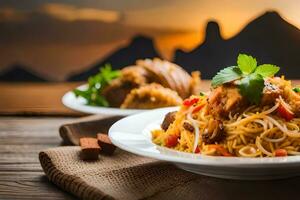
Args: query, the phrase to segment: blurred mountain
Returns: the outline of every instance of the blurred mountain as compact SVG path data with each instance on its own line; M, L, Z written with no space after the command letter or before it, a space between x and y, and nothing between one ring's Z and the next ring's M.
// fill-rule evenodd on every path
M204 42L192 50L187 52L180 50L176 50L174 57L174 62L185 68L187 71L200 70L204 79L210 79L222 68L236 64L236 59L239 53L246 53L256 57L259 62L275 64L281 67L280 74L285 74L287 78L300 78L300 74L298 68L300 61L300 56L298 55L300 51L300 30L283 19L276 11L267 12L253 20L248 24L235 36L226 40L220 35L220 28L217 22L212 21L207 23L206 34ZM151 38L139 35L133 38L130 43L126 46L117 50L105 58L86 68L87 70L72 75L66 80L71 81L84 81L90 76L97 73L100 67L109 62L115 70L126 66L134 64L137 59L161 57L155 47ZM26 66L19 65L15 65L7 71L0 73L0 81L45 81L45 80L29 70Z
M299 70L297 69L300 62L300 56L298 55L300 51L300 30L286 21L276 12L266 12L251 22L239 33L233 37L227 40L225 40L221 37L219 27L216 22L208 22L206 30L206 37L204 42L190 52L186 52L179 50L176 51L174 61L185 68L189 71L198 70L202 71L202 77L206 79L210 79L222 68L236 64L236 58L239 53L243 53L250 54L255 57L256 57L259 62L275 64L281 67L280 73L285 75L289 78L300 78Z
M46 80L40 77L34 73L28 70L26 66L18 64L15 64L8 68L10 69L0 72L0 82L45 82Z
M134 64L136 60L140 59L149 58L160 57L154 46L153 41L152 39L147 37L141 36L137 36L132 39L132 40L129 45L118 50L112 54L100 61L100 62L96 63L86 71L77 74L71 75L68 79L68 81L80 81L87 80L88 77L98 72L100 67L104 66L106 63L110 63L112 65L113 69L120 69L126 66Z

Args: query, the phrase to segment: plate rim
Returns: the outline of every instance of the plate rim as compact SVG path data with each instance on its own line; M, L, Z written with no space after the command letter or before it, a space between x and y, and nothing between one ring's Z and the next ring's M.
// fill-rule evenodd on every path
M119 120L112 125L109 130L108 134L111 141L115 145L121 149L137 155L143 156L165 161L184 164L204 166L225 167L234 167L241 168L245 167L250 168L258 167L262 168L279 167L287 166L291 167L296 166L300 166L300 156L275 157L269 158L255 158L233 157L228 157L197 155L190 153L182 152L164 147L161 147L151 142L151 144L157 147L166 149L171 152L174 151L179 154L186 154L190 156L188 158L184 157L178 157L160 153L152 153L140 150L133 148L128 148L128 145L125 145L114 138L114 134L118 134L122 132L118 130L119 124L127 120L138 119L143 119L139 116L150 115L156 112L164 112L166 113L175 110L174 106L173 108L162 108L156 109L149 111L128 116ZM143 130L139 130L141 135L145 128L143 126ZM226 162L222 162L223 159ZM198 157L197 160L195 157ZM194 158L190 158L193 156Z
M108 107L94 106L92 106L81 104L78 103L79 100L71 102L70 103L70 98L72 99L76 99L76 98L72 91L70 90L63 95L61 99L62 104L68 108L69 108L76 111L89 114L104 114L111 115L126 116L142 112L149 111L149 109L125 109ZM77 87L75 88L79 89L83 89L87 87L87 84L84 84Z

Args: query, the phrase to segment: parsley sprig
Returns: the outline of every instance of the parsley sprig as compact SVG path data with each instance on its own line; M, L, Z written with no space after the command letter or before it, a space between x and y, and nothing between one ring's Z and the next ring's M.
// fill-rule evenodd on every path
M257 66L257 60L251 56L244 54L239 54L237 61L237 66L228 67L220 71L213 77L212 82L212 87L215 88L225 83L229 83L230 82L235 81L238 86L240 93L245 97L252 103L259 104L264 86L264 78L274 76L278 72L280 68L278 66L269 64L264 64Z
M86 90L84 90L74 89L73 91L76 97L81 97L87 100L87 105L96 106L104 106L108 108L109 104L105 98L101 95L103 88L107 85L114 79L120 76L121 75L120 70L112 70L112 68L110 64L105 64L105 66L100 68L99 73L93 76L89 77L88 82L88 86Z
M294 87L293 90L294 92L299 93L300 93L300 88L298 87Z

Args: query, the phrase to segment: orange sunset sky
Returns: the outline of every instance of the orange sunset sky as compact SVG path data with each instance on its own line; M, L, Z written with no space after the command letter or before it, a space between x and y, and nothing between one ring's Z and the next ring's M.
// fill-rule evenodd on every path
M203 41L205 28L207 21L214 20L218 22L221 28L221 35L226 39L235 35L250 21L268 10L277 10L285 20L300 28L300 0L245 0L241 1L227 0L212 1L208 0L167 0L161 1L151 0L147 1L133 0L72 0L51 1L43 0L28 0L24 1L12 0L0 0L0 71L4 70L14 63L20 63L32 70L53 80L62 80L70 73L83 70L120 47L126 45L135 34L142 34L152 37L159 52L164 58L171 59L176 48L191 49Z

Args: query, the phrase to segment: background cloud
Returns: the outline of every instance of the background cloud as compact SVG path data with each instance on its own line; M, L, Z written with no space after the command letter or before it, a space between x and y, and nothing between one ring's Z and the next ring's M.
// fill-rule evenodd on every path
M83 20L92 20L101 21L109 23L115 22L119 21L121 14L117 11L104 10L89 8L78 8L74 6L62 4L54 3L44 4L40 9L40 12L50 15L59 19L70 21Z
M20 12L14 8L8 7L4 7L6 8L0 8L0 22L18 22L27 20L27 15L23 14L25 13Z

